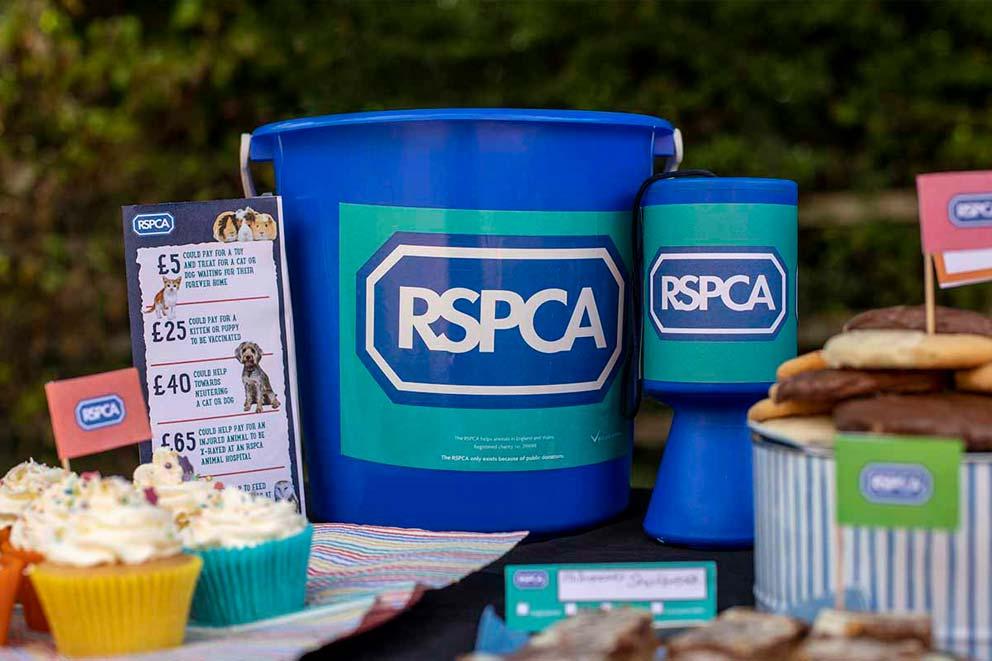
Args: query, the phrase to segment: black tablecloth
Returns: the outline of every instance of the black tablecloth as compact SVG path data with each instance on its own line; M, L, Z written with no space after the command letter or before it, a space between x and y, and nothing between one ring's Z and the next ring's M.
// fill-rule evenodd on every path
M448 660L472 650L480 616L486 604L493 604L502 617L503 611L503 567L508 564L674 561L687 560L715 560L718 564L718 606L720 610L735 605L753 605L753 556L751 551L700 551L662 545L646 536L641 527L650 492L638 490L633 492L631 505L621 517L605 525L586 531L546 540L525 541L501 559L458 583L442 590L428 592L413 608L380 627L351 638L336 642L303 658L308 659L325 658L403 660Z

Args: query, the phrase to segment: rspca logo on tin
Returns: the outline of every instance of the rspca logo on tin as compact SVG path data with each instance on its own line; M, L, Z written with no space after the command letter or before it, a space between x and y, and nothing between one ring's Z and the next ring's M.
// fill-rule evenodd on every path
M100 397L87 399L80 401L75 408L75 419L79 427L85 431L89 431L122 423L126 416L126 410L122 398L116 395L106 395Z
M648 288L652 325L663 340L749 341L774 339L787 316L790 286L784 262L773 247L720 247L707 246L691 248L661 248L650 266Z
M175 229L175 221L173 216L167 212L162 213L144 214L139 214L134 217L132 221L132 228L135 233L142 236L163 235L169 234Z
M992 192L982 194L963 194L952 197L948 206L948 215L951 222L955 225L963 228L992 226Z
M869 463L862 470L859 477L859 484L862 495L870 502L878 504L912 505L916 506L927 504L933 495L933 476L925 466L916 464L882 463Z
M363 362L394 402L418 405L487 408L524 408L601 402L622 361L625 306L625 274L620 256L609 237L539 237L395 233L357 273L357 351Z
M543 570L517 570L513 576L513 582L514 586L520 589L531 590L546 588L549 584L549 575L547 571Z

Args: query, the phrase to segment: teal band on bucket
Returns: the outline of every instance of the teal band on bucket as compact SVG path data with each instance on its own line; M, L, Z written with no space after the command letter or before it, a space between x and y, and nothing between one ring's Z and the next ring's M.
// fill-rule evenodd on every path
M726 384L774 382L777 365L795 356L797 339L797 306L796 283L797 261L797 211L795 206L782 204L665 204L644 207L645 299L644 348L644 379L665 382ZM699 252L773 252L785 273L785 316L778 325L775 333L764 338L716 334L710 339L697 335L687 339L678 336L660 334L652 321L650 306L651 268L657 261L659 252L688 251L687 245ZM742 285L735 293L739 298L748 287Z

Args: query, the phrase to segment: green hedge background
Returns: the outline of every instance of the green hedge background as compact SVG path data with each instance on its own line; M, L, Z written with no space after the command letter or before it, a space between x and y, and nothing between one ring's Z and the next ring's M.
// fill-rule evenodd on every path
M724 174L789 177L799 181L803 197L812 192L912 189L915 172L989 167L992 160L992 5L975 2L908 3L856 2L467 2L287 2L283 0L185 0L133 3L109 0L8 0L0 4L0 427L0 461L53 457L43 382L131 364L118 207L122 204L238 195L237 156L239 134L266 122L295 116L375 109L454 106L525 106L622 110L662 115L683 129L688 167L706 167ZM851 309L921 300L917 228L881 217L852 227L813 227L801 231L801 314L841 317ZM990 287L974 286L942 295L943 300L987 311L992 303ZM101 466L134 458L130 450L92 461Z

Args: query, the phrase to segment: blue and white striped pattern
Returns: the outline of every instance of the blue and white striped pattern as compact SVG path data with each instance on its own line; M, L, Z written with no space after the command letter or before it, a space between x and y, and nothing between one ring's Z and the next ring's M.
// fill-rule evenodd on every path
M930 612L934 619L938 647L974 659L992 659L992 456L969 454L961 466L960 484L961 494L960 526L956 533L916 530L845 527L843 533L845 586L861 590L872 610ZM831 453L820 450L802 450L759 439L754 446L756 532L755 539L756 601L761 608L782 613L833 592L836 533L834 522L834 461Z

